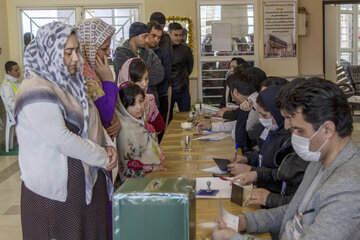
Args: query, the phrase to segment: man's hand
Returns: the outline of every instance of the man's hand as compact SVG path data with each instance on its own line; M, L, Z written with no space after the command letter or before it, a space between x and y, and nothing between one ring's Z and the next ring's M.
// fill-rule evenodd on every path
M103 60L97 55L96 54L95 65L95 71L101 81L109 81L114 82L113 74L112 73L107 60L107 56L105 54Z
M232 182L238 181L241 186L253 183L257 181L257 172L255 171L250 171L252 172L248 172L240 174L236 176L232 179Z
M238 175L242 173L250 172L251 168L251 166L241 163L231 163L227 165L228 169L229 172L234 175Z
M242 155L237 155L237 159L235 161L235 157L236 156L232 155L229 160L232 162L238 163L242 163L246 164L247 162L247 157Z
M233 108L228 107L224 107L226 108L223 108L217 111L216 115L219 117L223 117L224 112L233 110Z
M250 195L250 197L248 201L247 200L247 205L260 205L265 206L267 198L270 193L271 192L267 190L262 188L255 188L257 189L253 189Z
M212 126L211 123L207 122L201 122L197 124L197 127L200 131L208 129L209 130L211 130Z
M109 171L113 169L117 166L117 159L118 161L117 153L113 147L110 147L109 146L105 147L105 148L109 157L109 162L106 168L107 171Z
M215 240L227 240L231 239L232 236L237 233L232 229L230 228L225 228L221 229L218 227L216 227L212 233L212 239Z
M106 129L107 132L112 139L116 138L118 135L121 128L121 123L117 118L117 116L116 118L114 114L112 121L110 122L111 126Z
M250 111L254 104L252 100L251 99L247 101L244 101L244 102L240 104L240 109L244 111Z

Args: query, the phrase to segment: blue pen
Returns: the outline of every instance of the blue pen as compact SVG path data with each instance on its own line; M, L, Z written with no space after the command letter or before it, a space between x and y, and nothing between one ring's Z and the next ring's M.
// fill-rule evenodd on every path
M211 130L209 129L203 129L209 132L211 132Z
M236 141L235 148L235 163L237 159L238 146L238 143Z

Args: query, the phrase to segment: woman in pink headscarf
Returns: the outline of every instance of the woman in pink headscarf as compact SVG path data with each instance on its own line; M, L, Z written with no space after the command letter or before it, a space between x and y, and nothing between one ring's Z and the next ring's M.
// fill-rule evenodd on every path
M148 84L149 80L150 68L142 59L138 58L131 58L125 62L119 72L118 79L118 87L124 82L129 81L133 82L141 87L145 93L147 92ZM146 95L146 99L147 103L145 113L145 120L152 125L157 133L164 131L165 127L165 123L157 107L154 96L151 94L146 94Z

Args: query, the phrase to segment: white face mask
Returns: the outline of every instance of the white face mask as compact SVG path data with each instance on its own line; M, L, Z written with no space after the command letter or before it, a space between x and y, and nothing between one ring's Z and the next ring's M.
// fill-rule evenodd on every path
M277 125L273 125L272 118L269 119L259 118L260 123L266 128L264 129L271 130L275 130L277 129Z
M319 161L321 153L321 149L324 147L328 140L327 138L317 151L313 152L312 153L309 149L310 145L310 140L318 133L322 126L322 124L319 129L309 138L302 137L292 133L292 137L291 139L292 145L295 151L299 157L306 161Z

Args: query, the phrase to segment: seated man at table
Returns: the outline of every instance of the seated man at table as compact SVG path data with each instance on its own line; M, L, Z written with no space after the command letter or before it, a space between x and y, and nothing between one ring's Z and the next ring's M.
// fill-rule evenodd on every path
M248 67L250 66L243 67L243 65L237 67L235 67L234 72L240 71L245 73L250 74L256 75L257 79L256 83L257 89L257 91L260 91L260 86L261 84L267 77L265 72L259 68L255 67ZM232 121L237 119L238 115L239 108L235 107L230 107L226 108L221 109L216 113L218 117L223 117L224 119Z
M359 149L355 142L350 139L353 128L353 122L350 107L343 93L333 82L317 78L297 79L284 86L277 96L276 103L290 128L292 132L292 144L297 154L303 159L311 162L306 171L302 182L292 200L289 204L276 208L239 214L239 232L256 233L272 232L279 240L302 239L325 239L329 240L350 239L359 239L360 233L359 227L360 223L360 154ZM233 229L225 228L221 225L213 231L213 240L226 239L239 240L248 238L235 232Z
M250 106L248 111L240 111L238 117L237 121L225 122L212 123L206 122L202 122L197 125L200 130L211 130L211 132L232 132L232 136L235 141L238 142L240 148L244 149L245 147L244 142L238 140L238 136L234 133L237 132L236 127L238 122L243 123L240 127L246 128L247 131L252 129L259 121L259 116L256 110L256 97L258 96L256 83L257 79L255 75L243 73L239 71L236 71L227 79L231 94L234 100L240 105L245 107Z

